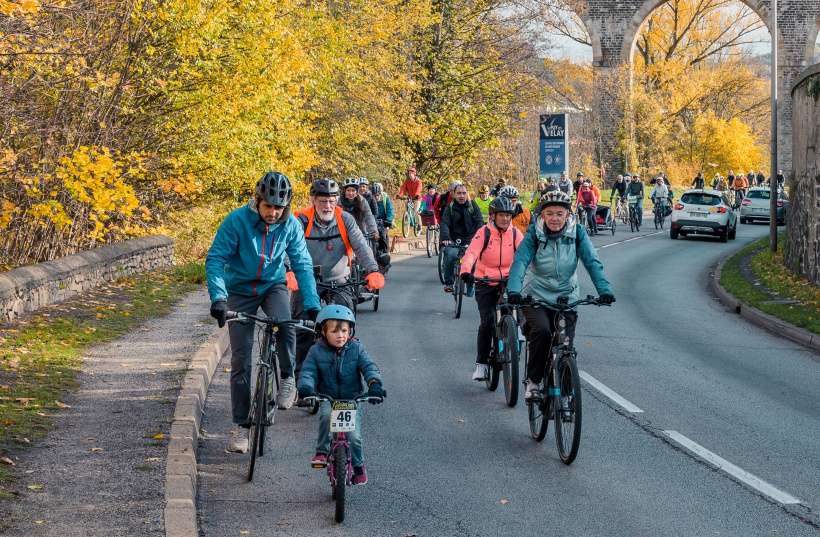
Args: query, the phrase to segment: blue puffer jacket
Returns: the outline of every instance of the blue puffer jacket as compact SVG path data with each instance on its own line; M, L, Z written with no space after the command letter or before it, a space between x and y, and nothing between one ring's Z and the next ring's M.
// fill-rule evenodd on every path
M612 294L612 289L604 273L602 264L584 228L576 222L574 216L570 215L566 232L558 239L547 239L545 232L546 226L540 214L529 227L515 254L509 274L508 291L520 293L525 296L530 295L537 299L553 302L559 297L568 297L569 303L578 300L580 294L577 273L578 260L582 262L590 276L598 294Z
M259 217L254 198L248 204L232 211L221 224L207 255L205 266L211 302L226 298L228 294L246 296L263 295L274 283L286 281L286 270L283 260L286 253L289 258L291 268L295 274L306 310L320 309L313 272L313 262L307 249L302 226L297 219L288 212L276 224L268 225Z
M298 388L305 386L311 387L315 393L321 393L337 399L349 400L363 394L372 381L382 382L378 368L369 356L363 346L358 340L351 338L339 351L328 345L323 338L312 346L304 362L298 380Z

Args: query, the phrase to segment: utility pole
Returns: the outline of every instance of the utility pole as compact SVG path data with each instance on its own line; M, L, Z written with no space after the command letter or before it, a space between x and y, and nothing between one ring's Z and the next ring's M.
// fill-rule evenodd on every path
M777 126L778 56L777 0L771 0L771 100L771 144L770 183L770 249L772 253L777 252L777 192L778 140Z

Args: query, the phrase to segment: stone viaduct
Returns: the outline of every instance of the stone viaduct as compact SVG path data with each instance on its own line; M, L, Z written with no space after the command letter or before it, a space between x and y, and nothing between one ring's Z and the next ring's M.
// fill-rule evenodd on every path
M614 92L609 90L608 74L612 74L624 64L631 64L635 45L642 25L652 12L664 4L667 0L587 0L582 12L578 13L589 33L593 49L593 67L596 87L600 101L600 118L604 143L604 162L608 171L607 180L621 171L621 161L614 148L615 134L621 118ZM792 110L791 89L794 81L805 68L814 63L814 46L820 30L820 0L778 0L778 124L779 166L787 176L792 168ZM770 0L741 0L757 14L768 28L770 24Z

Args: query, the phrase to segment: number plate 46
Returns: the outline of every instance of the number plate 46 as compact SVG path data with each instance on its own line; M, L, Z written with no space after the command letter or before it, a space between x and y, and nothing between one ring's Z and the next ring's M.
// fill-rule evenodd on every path
M356 419L357 415L355 403L335 402L332 406L330 420L330 429L332 433L351 432L356 429Z

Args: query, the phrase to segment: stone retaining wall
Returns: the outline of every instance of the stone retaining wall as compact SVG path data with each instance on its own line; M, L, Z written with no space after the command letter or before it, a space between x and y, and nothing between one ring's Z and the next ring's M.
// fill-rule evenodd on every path
M820 74L820 63L806 69L796 81L792 90L792 97L794 116L792 129L793 135L793 153L794 179L790 185L790 202L787 217L787 238L783 248L785 261L791 270L811 281L820 283L820 101L807 93L806 89Z
M9 320L43 306L67 299L100 283L137 273L152 271L173 265L174 242L163 234L131 240L86 251L54 260L14 269L0 274L0 322Z

